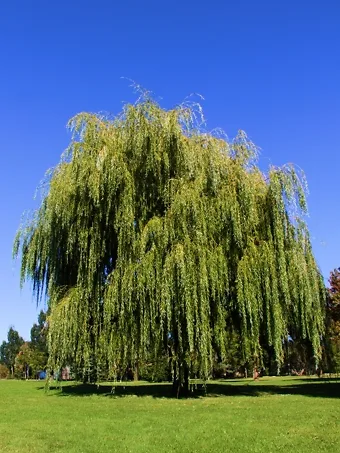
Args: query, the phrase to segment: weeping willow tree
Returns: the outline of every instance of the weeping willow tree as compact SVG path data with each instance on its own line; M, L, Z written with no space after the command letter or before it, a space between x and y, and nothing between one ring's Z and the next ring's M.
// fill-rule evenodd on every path
M320 340L323 330L324 285L314 258L304 217L307 211L304 180L294 167L271 168L265 173L258 168L256 148L241 131L233 141L202 131L195 120L195 108L186 105L167 111L148 98L134 105L127 105L118 117L113 118L87 113L78 114L69 123L73 133L70 145L57 166L50 173L46 192L40 207L19 231L14 244L14 254L21 257L21 282L31 279L37 300L46 294L50 311L49 324L50 367L54 368L71 362L84 371L108 369L112 376L152 355L168 357L172 367L174 381L180 385L186 384L192 372L205 379L209 376L214 358L226 356L231 331L239 334L244 360L261 360L263 344L271 346L278 366L282 362L284 341L291 333L311 341L316 361L320 354Z

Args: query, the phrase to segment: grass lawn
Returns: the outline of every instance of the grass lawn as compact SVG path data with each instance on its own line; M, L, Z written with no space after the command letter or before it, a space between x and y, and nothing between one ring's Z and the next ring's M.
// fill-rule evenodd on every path
M97 391L96 387L71 384L63 384L62 390L51 390L46 394L43 389L44 383L33 381L0 381L0 452L8 453L21 452L31 453L40 452L96 453L107 452L178 452L265 453L340 452L340 382L331 380L282 377L278 378L263 378L258 382L248 380L218 381L208 385L207 397L197 396L178 400L170 397L168 384L142 384L117 387L111 395L111 386L103 385Z

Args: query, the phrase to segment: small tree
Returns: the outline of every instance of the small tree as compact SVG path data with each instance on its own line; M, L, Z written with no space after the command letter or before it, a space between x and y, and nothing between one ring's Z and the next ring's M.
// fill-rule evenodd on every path
M25 342L20 348L15 360L15 371L17 376L20 377L24 376L25 379L29 379L30 373L30 367L32 356L32 351L28 342Z

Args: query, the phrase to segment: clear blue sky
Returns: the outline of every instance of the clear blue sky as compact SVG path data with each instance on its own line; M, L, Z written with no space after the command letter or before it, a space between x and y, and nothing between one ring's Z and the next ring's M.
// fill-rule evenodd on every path
M163 98L163 106L170 107L180 102L193 91L205 96L204 108L209 128L222 127L231 138L238 129L244 129L262 150L262 165L292 162L305 170L309 183L310 226L316 258L325 276L335 267L340 266L338 187L340 181L339 150L340 92L340 7L337 1L260 1L127 1L123 2L78 0L41 1L11 0L0 5L0 150L2 159L0 185L2 214L0 244L0 341L5 339L8 328L12 323L27 340L31 325L36 320L37 311L28 286L20 293L18 267L11 259L12 242L23 211L34 206L33 197L36 187L47 169L56 164L69 139L65 126L68 119L80 111L120 111L123 102L135 99L129 84L122 76L131 78Z

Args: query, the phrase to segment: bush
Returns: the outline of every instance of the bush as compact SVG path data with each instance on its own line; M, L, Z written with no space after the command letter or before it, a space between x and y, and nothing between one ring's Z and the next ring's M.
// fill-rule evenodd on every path
M162 356L154 360L139 365L139 379L154 382L158 382L167 381L171 380L171 372L169 364L168 357L166 356Z
M0 364L0 379L6 379L8 378L10 373L9 374L9 370L6 365Z

